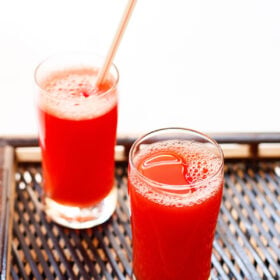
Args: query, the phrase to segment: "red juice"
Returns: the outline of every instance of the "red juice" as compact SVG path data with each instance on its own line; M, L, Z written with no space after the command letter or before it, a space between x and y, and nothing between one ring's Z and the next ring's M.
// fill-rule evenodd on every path
M98 89L94 89L94 83L98 70L93 68L74 68L63 71L54 72L45 78L41 83L42 91L39 96L38 108L39 116L39 137L42 154L42 161L44 180L44 192L47 197L60 204L69 206L90 207L101 201L111 191L114 184L114 148L116 141L117 113L117 91L115 87L116 82L112 76L108 77Z
M206 280L210 277L212 245L222 196L223 180L222 159L217 155L213 155L206 145L187 141L168 140L150 145L142 150L135 156L134 163L129 165L129 180L128 184L131 207L131 219L133 242L133 271L137 280L159 279L164 280L184 279L193 280Z

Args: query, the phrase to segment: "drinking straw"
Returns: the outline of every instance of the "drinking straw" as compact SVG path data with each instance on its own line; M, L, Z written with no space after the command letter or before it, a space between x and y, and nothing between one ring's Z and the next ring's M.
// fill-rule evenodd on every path
M136 0L129 0L129 1L124 12L123 16L121 20L114 38L112 42L111 46L105 59L104 65L103 66L100 70L97 77L96 83L96 87L97 87L102 84L103 81L106 75L115 55L123 35L134 7L136 3Z

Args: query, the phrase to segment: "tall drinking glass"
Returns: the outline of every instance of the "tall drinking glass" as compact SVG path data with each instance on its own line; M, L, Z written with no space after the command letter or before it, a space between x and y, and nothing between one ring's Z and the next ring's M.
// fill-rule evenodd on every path
M96 89L95 82L99 69L104 61L102 58L90 53L70 53L53 56L47 59L38 66L35 72L35 78L38 90L36 95L39 123L39 138L42 154L44 205L47 215L58 223L71 228L87 228L104 222L112 215L116 206L116 189L114 185L114 149L116 141L117 117L117 89L119 78L118 69L113 65L102 84Z
M130 199L133 248L133 270L135 279L140 280L158 279L165 280L183 279L198 280L206 280L210 278L212 244L222 197L223 185L223 154L219 145L211 138L199 132L193 130L180 128L168 128L152 132L138 139L132 146L129 156L129 177L128 188Z

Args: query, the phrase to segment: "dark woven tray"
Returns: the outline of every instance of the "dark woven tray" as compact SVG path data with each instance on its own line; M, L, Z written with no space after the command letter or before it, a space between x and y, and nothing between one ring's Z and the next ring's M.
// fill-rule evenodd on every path
M16 178L15 212L13 216L13 233L11 251L11 261L10 274L12 279L131 279L131 234L128 209L127 190L127 161L117 161L116 166L116 178L119 192L117 209L112 218L104 224L93 229L81 230L72 230L61 227L49 221L41 211L38 205L41 189L41 167L39 163L25 162L19 162L17 167ZM226 160L225 171L225 184L223 201L219 217L212 258L212 279L247 279L251 280L266 279L280 279L280 157L272 159L258 159L247 158Z

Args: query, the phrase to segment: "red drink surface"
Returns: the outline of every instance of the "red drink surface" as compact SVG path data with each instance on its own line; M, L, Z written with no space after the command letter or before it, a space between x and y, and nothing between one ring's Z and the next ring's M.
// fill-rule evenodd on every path
M129 190L131 205L131 215L133 243L133 269L137 280L159 279L164 280L182 279L199 280L207 280L210 274L212 245L222 196L223 178L221 167L222 163L218 155L214 155L202 145L183 141L176 141L172 141L155 144L138 154L134 160L137 171L133 167L129 166ZM168 189L157 189L155 181L164 184ZM152 181L143 178L139 173ZM199 185L194 185L204 181ZM215 176L212 175L218 172Z
M42 153L42 159L44 179L44 190L47 196L56 202L64 205L81 207L92 206L104 198L111 191L114 181L114 148L116 140L117 112L117 96L114 79L109 77L98 90L94 89L94 82L96 78L97 70L89 68L79 69L75 68L54 73L47 77L41 84L42 91L39 97L39 136ZM112 92L102 94L113 87Z

